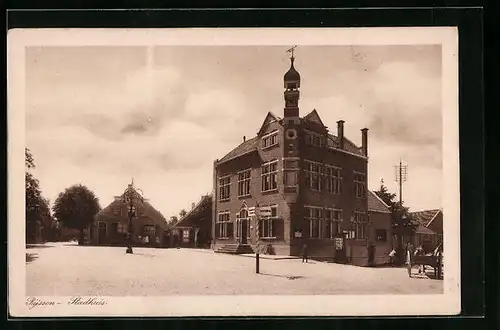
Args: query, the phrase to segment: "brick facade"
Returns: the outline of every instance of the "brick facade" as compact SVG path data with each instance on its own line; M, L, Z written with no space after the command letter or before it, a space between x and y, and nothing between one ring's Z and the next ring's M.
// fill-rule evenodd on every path
M225 244L248 244L254 247L257 243L257 217L247 217L247 208L257 206L274 206L277 212L268 219L261 219L260 226L260 241L271 243L276 254L289 255L299 255L304 243L308 244L308 252L311 257L331 259L335 256L334 239L335 234L344 237L347 256L353 264L366 264L368 242L371 235L367 198L367 174L368 162L367 129L361 129L362 146L358 147L343 135L344 121L338 121L337 135L330 134L315 110L303 117L299 117L298 105L300 76L293 68L293 58L291 67L285 76L285 101L284 118L280 118L269 112L256 137L246 140L220 160L214 162L213 210L212 233L215 249ZM236 237L245 227L249 228L247 240ZM295 232L300 232L302 236L296 237ZM250 183L244 183L249 177Z

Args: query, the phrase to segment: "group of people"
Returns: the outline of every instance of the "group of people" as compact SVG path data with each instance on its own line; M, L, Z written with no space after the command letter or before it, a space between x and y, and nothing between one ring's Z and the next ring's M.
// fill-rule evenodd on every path
M415 249L413 249L413 245L408 241L404 250L404 258L406 267L408 272L408 275L411 279L412 275L411 273L414 263L414 256L428 255L422 245L419 246ZM389 254L391 265L395 265L396 255L397 254L394 248ZM420 265L418 272L420 274L425 274L425 265Z

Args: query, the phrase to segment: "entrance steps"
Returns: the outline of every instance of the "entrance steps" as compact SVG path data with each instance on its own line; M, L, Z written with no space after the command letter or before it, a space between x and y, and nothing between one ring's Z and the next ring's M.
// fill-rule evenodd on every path
M255 253L251 246L247 244L227 244L215 250L214 252L218 253L235 254L251 254Z

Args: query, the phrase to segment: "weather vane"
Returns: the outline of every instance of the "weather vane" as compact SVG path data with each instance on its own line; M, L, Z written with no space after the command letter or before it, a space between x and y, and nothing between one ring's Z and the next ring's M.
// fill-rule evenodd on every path
M294 46L287 50L286 52L291 53L291 58L294 58L294 51L297 46L298 45L294 45Z

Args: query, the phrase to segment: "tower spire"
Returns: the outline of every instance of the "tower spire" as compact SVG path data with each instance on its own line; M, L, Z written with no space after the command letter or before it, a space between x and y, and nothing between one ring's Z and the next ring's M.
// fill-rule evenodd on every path
M287 50L287 52L291 53L291 57L290 58L293 66L293 62L295 58L294 55L294 51L297 46L298 45L294 45L294 46Z
M285 73L284 78L284 86L285 90L284 95L285 102L284 117L290 118L294 118L298 119L299 115L299 110L298 103L300 95L299 89L300 87L300 75L298 71L294 68L294 60L295 58L294 53L296 46L292 47L285 51L291 54L290 60L291 62L289 70Z

